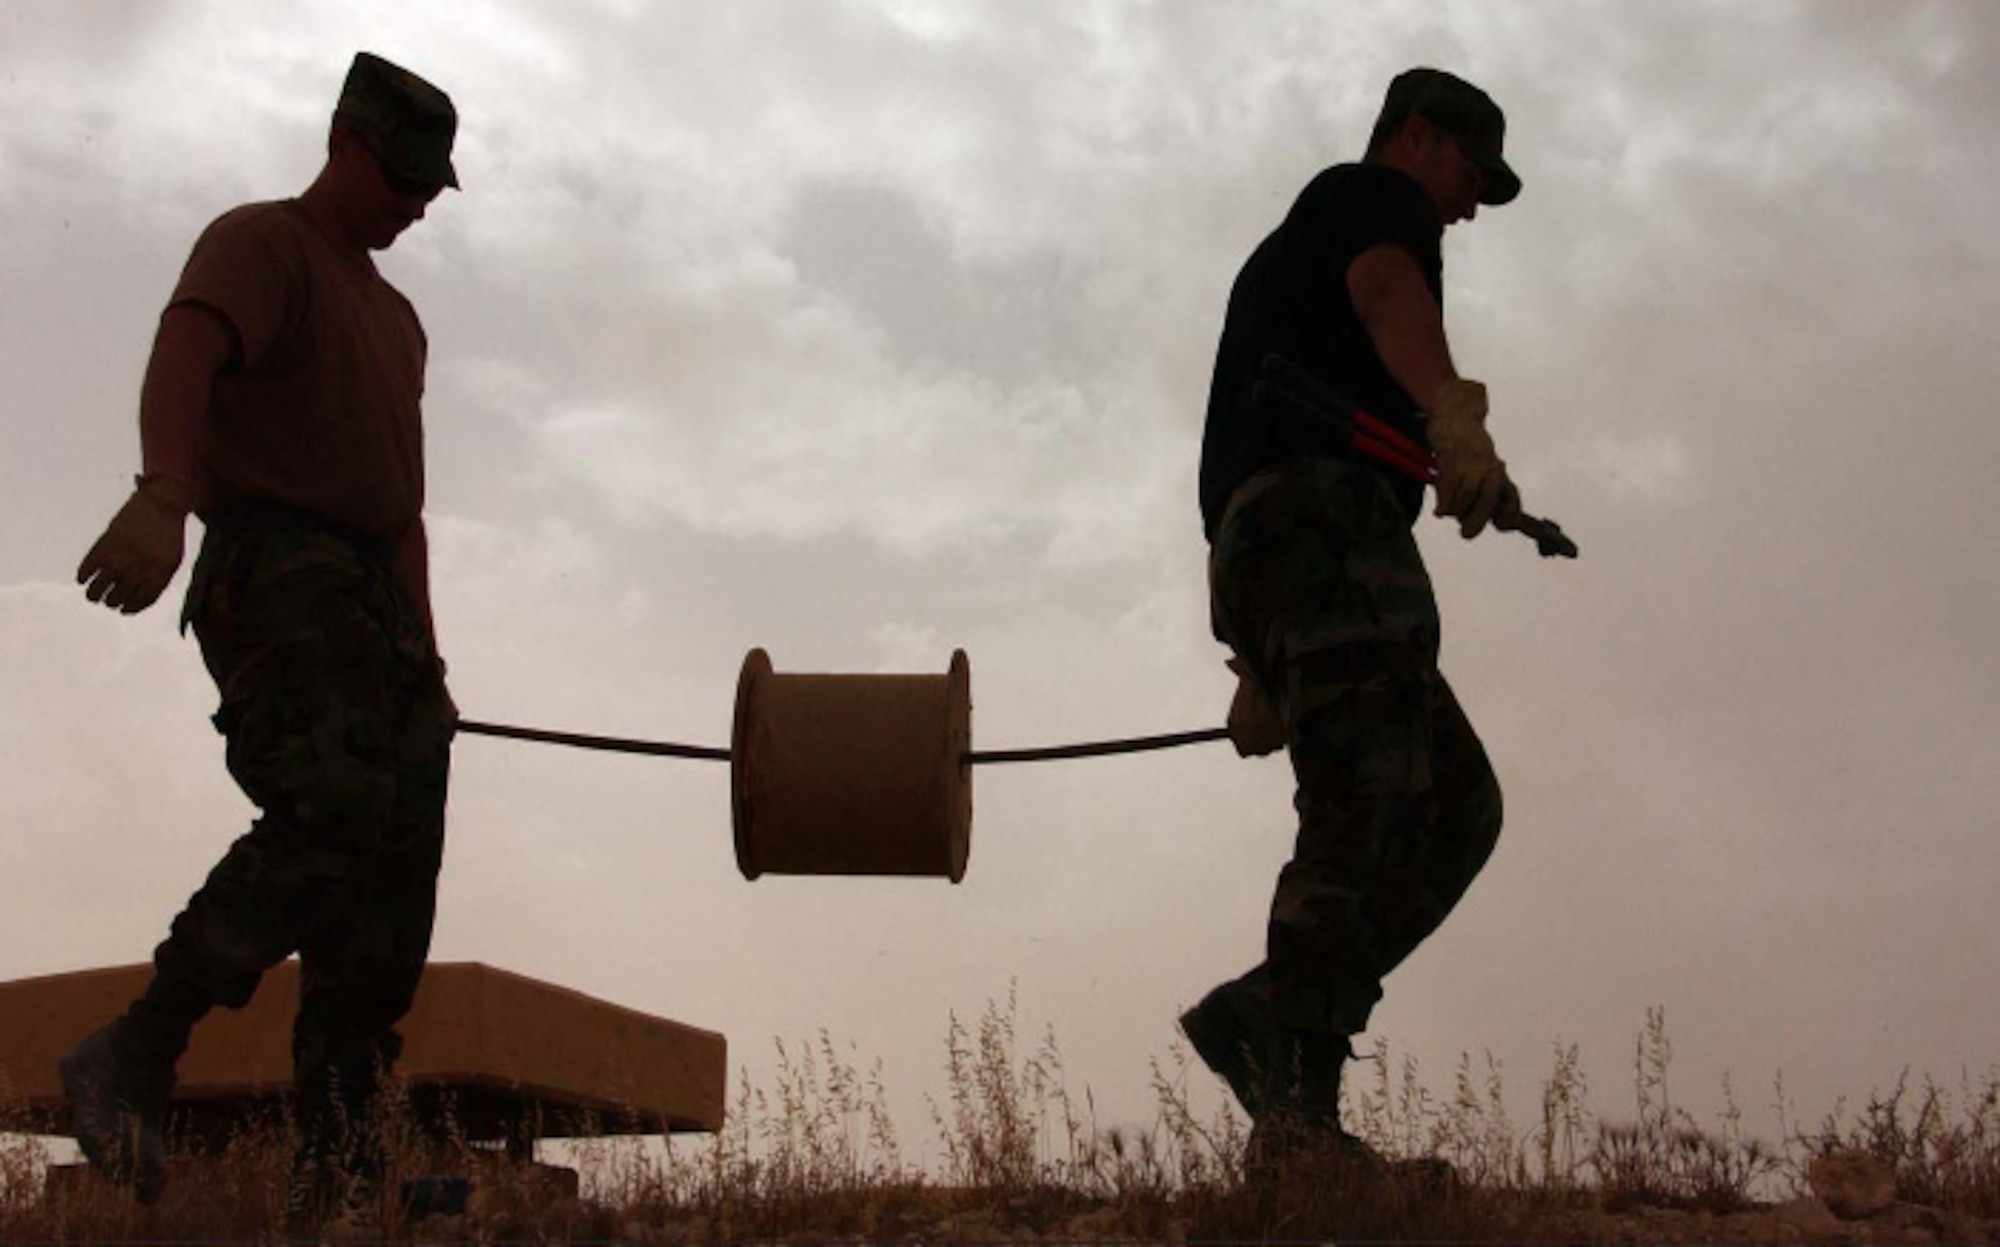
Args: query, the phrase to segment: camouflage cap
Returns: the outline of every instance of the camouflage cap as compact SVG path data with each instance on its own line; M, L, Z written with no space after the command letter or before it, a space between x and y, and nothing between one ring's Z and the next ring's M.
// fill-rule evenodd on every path
M1480 198L1485 205L1503 205L1513 200L1521 191L1521 181L1501 155L1506 126L1503 112L1484 91L1456 76L1441 70L1419 67L1400 73L1390 84L1375 128L1378 134L1392 132L1412 115L1421 115L1459 140L1469 158L1487 174L1487 185Z
M361 136L388 172L403 180L430 189L460 186L450 155L457 125L457 114L448 96L429 82L374 54L361 52L355 55L333 116Z

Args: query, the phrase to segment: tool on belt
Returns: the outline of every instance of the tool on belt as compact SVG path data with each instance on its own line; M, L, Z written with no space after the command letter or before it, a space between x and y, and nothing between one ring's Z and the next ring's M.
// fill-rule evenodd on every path
M1272 352L1264 357L1252 401L1271 403L1333 433L1355 451L1420 484L1433 484L1437 471L1433 453L1381 419L1360 408L1340 392L1288 358ZM1496 528L1520 532L1534 540L1542 557L1578 558L1578 547L1554 521L1523 513L1503 519L1495 517Z

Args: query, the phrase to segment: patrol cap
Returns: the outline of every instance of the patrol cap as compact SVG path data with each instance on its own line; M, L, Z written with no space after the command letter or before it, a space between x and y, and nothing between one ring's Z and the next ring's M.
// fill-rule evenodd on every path
M1468 157L1487 174L1487 184L1480 198L1485 205L1503 205L1513 200L1521 191L1521 181L1502 156L1505 122L1502 111L1483 90L1450 73L1419 66L1399 74L1390 84L1374 132L1380 136L1396 131L1413 114L1421 115L1459 141Z
M448 96L429 82L370 52L356 54L345 81L333 117L358 133L387 170L396 177L429 189L460 186L450 155L457 125L457 114Z

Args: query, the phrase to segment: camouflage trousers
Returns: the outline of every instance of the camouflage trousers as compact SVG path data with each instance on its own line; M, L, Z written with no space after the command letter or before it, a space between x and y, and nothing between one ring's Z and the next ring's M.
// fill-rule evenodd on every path
M215 724L226 740L226 766L261 814L214 867L156 950L151 1016L173 1018L247 1003L265 970L295 952L300 960L301 996L293 1043L301 1126L309 1139L334 1132L322 1116L345 1117L371 1101L376 1082L401 1051L395 1025L407 1012L428 956L442 853L451 725L442 672L425 624L392 583L385 553L337 534L315 519L275 507L253 505L232 511L208 526L183 610L221 695Z
M1267 928L1266 961L1238 983L1252 995L1268 994L1275 1023L1292 1033L1347 1036L1364 1031L1385 977L1440 925L1486 862L1497 842L1502 816L1500 789L1484 750L1437 666L1440 622L1431 586L1402 504L1376 469L1355 461L1297 460L1240 488L1211 548L1211 583L1215 633L1242 658L1282 715L1296 784L1297 836L1293 856L1280 872Z

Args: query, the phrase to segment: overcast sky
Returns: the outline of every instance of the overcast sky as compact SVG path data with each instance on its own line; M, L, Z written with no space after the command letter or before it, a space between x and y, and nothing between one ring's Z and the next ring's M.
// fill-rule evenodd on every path
M1583 546L1578 563L1542 562L1522 540L1419 525L1446 620L1443 664L1497 763L1509 809L1500 848L1458 912L1390 981L1372 1031L1445 1078L1459 1051L1492 1051L1524 1108L1559 1041L1581 1043L1600 1112L1629 1112L1630 1051L1650 1005L1665 1008L1679 1096L1712 1104L1727 1070L1762 1132L1776 1075L1809 1119L1910 1069L1952 1082L2000 1062L2000 994L1994 993L2000 566L1989 535L2000 456L1998 7L1985 3L1550 4L757 2L145 4L18 0L0 7L0 841L0 978L141 961L251 811L225 775L197 648L174 631L184 572L161 607L130 619L88 605L71 575L137 470L136 392L159 311L200 228L235 203L297 194L319 168L329 112L353 52L371 49L432 78L458 103L462 186L379 261L426 321L434 599L456 699L470 718L722 745L743 653L765 646L781 672L942 673L954 647L970 654L977 746L994 749L1218 724L1232 686L1208 632L1194 478L1211 355L1234 270L1319 167L1358 156L1388 78L1413 63L1460 71L1504 106L1522 197L1447 235L1447 318L1460 368L1491 386L1494 431L1532 509L1558 518ZM1167 1054L1177 1011L1260 955L1265 906L1294 829L1284 760L1239 761L1227 747L977 772L969 874L943 880L741 879L731 849L726 768L461 739L434 956L483 962L727 1034L735 1073L821 1031L883 1069L908 1152L925 1147L947 1025L1018 989L1023 1026L1050 1026L1105 1125L1151 1119L1146 1059Z

